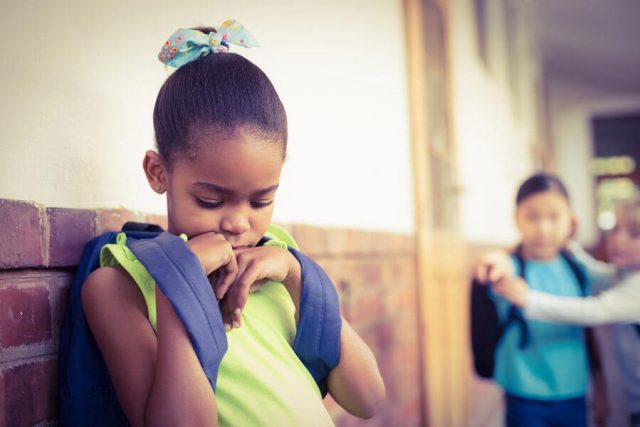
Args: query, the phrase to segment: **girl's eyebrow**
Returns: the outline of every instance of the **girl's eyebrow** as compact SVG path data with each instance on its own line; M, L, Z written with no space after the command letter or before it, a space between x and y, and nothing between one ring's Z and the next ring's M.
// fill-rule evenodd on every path
M206 190L215 192L226 195L234 195L234 190L216 184L205 182L195 182L194 186L202 188ZM277 190L280 184L276 184L266 188L258 190L253 193L253 196L262 196Z

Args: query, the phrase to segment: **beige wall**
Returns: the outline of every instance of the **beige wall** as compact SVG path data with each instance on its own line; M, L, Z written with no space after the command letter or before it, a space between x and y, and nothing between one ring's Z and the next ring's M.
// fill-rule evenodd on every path
M244 23L261 44L260 48L248 51L237 49L264 69L279 91L289 115L291 141L274 219L280 221L410 232L413 228L409 162L409 151L402 6L399 0L302 1L278 0L263 2L258 0L216 1L126 1L92 2L69 0L58 2L17 1L4 6L0 19L2 66L0 76L0 198L28 199L50 206L93 208L114 207L161 213L164 208L162 200L146 188L140 165L143 152L153 145L151 113L157 91L167 74L155 57L164 40L178 27L207 24L216 26L230 16Z
M450 0L450 31L453 101L453 130L458 147L459 163L461 228L464 237L477 242L514 243L517 238L513 225L514 202L517 185L533 171L531 146L537 141L537 95L536 82L538 78L537 56L532 44L527 16L527 3L522 1L511 1L514 6L512 46L509 50L504 1L488 0L486 33L488 57L486 65L481 61L477 48L473 0ZM516 78L512 86L509 79L509 62L512 54L517 67L514 72Z
M552 132L559 174L565 182L572 197L572 203L579 220L578 239L585 245L597 244L598 232L595 215L594 196L594 182L588 166L593 154L593 140L590 120L595 115L621 114L640 111L640 94L617 94L596 85L565 78L550 78L548 82L552 122Z

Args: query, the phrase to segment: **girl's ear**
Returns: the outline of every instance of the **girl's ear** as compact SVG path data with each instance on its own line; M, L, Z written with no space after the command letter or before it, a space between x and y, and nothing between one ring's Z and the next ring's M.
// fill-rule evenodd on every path
M166 190L166 182L167 184L165 167L158 153L152 150L148 150L145 154L143 161L143 168L150 186L151 186L152 190L159 194L163 194Z
M574 213L571 218L571 223L569 236L569 240L571 240L575 238L577 231L578 222L577 218Z

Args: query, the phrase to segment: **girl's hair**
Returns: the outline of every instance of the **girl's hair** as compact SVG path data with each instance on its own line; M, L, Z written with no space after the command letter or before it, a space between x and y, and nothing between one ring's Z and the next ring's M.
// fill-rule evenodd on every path
M175 71L165 82L158 93L153 114L155 134L159 153L164 160L170 163L178 156L196 156L198 138L204 132L216 134L221 140L231 137L238 129L250 133L255 136L282 144L284 158L287 141L287 122L286 113L277 93L271 82L262 70L244 57L233 53L212 53L184 65ZM207 34L215 30L211 28L195 28Z
M564 185L557 176L543 173L539 173L530 177L522 183L518 190L516 198L516 206L520 205L523 201L534 194L545 191L555 191L568 200L569 200L569 194Z

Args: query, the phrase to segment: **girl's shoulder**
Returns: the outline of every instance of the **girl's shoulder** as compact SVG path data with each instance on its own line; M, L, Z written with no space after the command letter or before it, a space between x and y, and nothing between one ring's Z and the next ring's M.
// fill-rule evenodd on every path
M147 312L145 302L134 281L130 275L120 266L106 266L98 268L89 274L82 287L81 296L83 308L86 314L93 312L97 312L103 315L108 316L110 309L124 305Z

